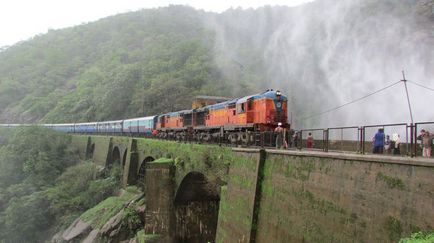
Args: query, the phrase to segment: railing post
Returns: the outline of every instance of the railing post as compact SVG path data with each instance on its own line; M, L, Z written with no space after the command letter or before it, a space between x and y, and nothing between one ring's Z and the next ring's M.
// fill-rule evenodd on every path
M329 144L329 129L327 128L323 130L323 148L324 152L328 152Z
M410 125L410 127L411 145L412 149L411 153L411 157L417 157L417 123L413 124L412 122Z
M364 154L365 154L365 128L363 125L361 128L361 153Z
M303 146L302 144L303 130L300 130L299 135L299 140L298 149L301 150Z

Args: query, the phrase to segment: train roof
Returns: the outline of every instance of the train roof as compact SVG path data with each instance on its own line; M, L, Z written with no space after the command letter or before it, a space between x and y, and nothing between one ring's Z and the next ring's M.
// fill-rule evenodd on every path
M234 99L227 101L211 105L205 107L211 110L223 109L224 108L230 104L236 103L238 99Z
M97 122L85 122L83 123L75 123L75 125L97 125Z
M113 121L103 121L97 123L99 124L105 124L116 123L120 123L124 120L117 120Z
M287 100L287 97L281 94L280 91L276 90L267 90L269 91L265 91L265 92L252 95L243 97L239 99L238 99L237 103L243 103L247 101L249 99L255 100L265 98L269 98L274 99L278 97L277 93L280 93L280 96L282 100L283 101Z
M146 117L142 117L127 119L123 120L125 123L125 121L129 122L132 121L147 120L152 120L157 116L148 116Z

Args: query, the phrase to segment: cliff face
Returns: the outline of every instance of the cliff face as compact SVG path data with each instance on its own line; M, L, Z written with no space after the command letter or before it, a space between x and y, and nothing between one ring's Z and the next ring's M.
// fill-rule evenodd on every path
M401 70L405 70L409 78L426 85L433 75L434 55L434 17L432 0L333 1L327 0L319 0L297 7L265 7L254 10L231 9L219 14L200 11L187 7L179 6L140 11L113 16L91 23L61 30L54 30L8 48L0 52L0 117L2 122L69 122L114 119L155 114L188 108L193 96L198 94L234 97L253 93L270 88L280 89L290 96L290 110L299 125L326 125L331 119L346 124L377 122L376 117L382 117L381 122L402 122L405 115L393 108L405 105L399 91L384 94L365 103L322 118L305 121L298 119L305 116L337 105L400 79ZM423 120L434 119L431 115L422 111L423 103L432 99L416 88L411 90L414 95L415 112ZM382 116L384 110L391 111L386 117ZM384 102L384 96L388 97L388 102ZM383 103L381 107L372 104Z
M55 243L78 242L126 242L135 243L144 242L151 242L162 237L156 235L145 235L143 230L144 208L145 208L143 194L140 190L134 187L128 187L117 196L110 197L85 212L79 217L66 229L57 233L52 237L51 242Z

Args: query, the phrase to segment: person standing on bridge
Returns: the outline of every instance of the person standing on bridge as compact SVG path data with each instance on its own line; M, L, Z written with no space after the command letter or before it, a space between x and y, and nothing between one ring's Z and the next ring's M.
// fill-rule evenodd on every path
M418 140L422 140L423 156L424 157L431 157L432 144L434 136L429 133L430 132L423 130L422 128L421 133L418 137Z
M309 132L306 142L306 146L308 149L312 149L314 145L314 139L311 132L310 134Z
M373 153L376 154L382 154L385 142L385 138L384 129L382 128L381 127L375 135L374 134L373 141Z
M283 141L283 135L284 129L280 126L283 124L279 122L277 127L276 127L274 131L276 136L276 148L279 149L282 147Z
M391 154L392 149L393 145L392 147L392 142L389 135L386 135L386 138L384 148L387 154Z
M400 139L400 135L396 133L395 132L392 136L392 141L394 141L394 145L393 152L394 155L399 155L401 154L400 150L400 146L401 142Z

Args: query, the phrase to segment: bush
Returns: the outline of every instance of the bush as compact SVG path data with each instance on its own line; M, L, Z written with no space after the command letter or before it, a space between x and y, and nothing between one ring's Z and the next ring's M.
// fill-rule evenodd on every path
M36 192L30 195L12 199L4 213L4 225L5 229L4 233L5 239L7 239L11 242L37 242L44 238L44 234L52 223L53 215L48 208L50 203L44 192Z

